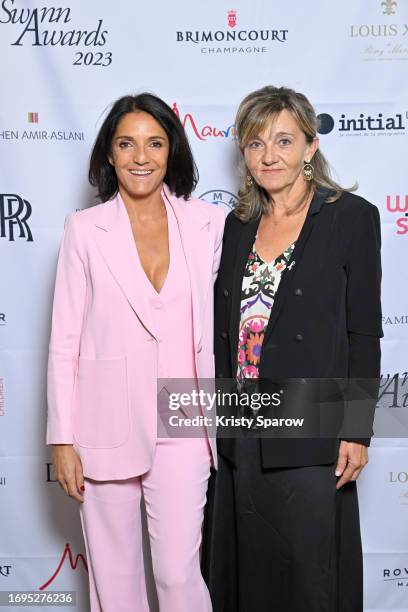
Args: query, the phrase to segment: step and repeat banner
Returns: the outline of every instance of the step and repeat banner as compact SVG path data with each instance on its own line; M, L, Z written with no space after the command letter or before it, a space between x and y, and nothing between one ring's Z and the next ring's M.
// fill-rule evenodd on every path
M109 104L124 94L150 91L165 99L184 124L199 168L200 180L195 194L228 212L234 207L238 190L237 153L233 123L237 105L245 94L266 84L285 85L307 94L320 116L320 142L338 180L347 187L358 180L358 193L377 205L381 214L383 243L383 326L381 391L397 424L408 407L408 293L407 289L408 231L408 1L354 0L285 0L232 0L153 2L94 0L1 0L0 8L0 378L0 590L77 591L76 611L88 611L87 567L76 502L65 497L54 477L49 450L45 445L46 367L52 297L57 253L66 214L95 204L95 193L87 183L88 159L93 142ZM365 562L365 611L408 611L408 446L406 437L375 438L370 451L370 462L358 481Z

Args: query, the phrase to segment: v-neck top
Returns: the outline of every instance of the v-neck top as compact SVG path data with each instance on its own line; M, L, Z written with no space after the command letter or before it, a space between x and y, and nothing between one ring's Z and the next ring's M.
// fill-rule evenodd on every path
M167 214L168 226L169 258L169 268L164 284L159 294L153 286L142 268L148 300L155 333L158 342L157 361L157 374L159 378L183 378L196 379L196 374L194 353L192 299L190 279L177 220L171 205L164 199Z
M275 297L283 272L289 265L294 265L289 263L295 247L296 241L270 263L263 261L257 251L254 243L247 259L243 277L241 293L240 318L238 349L238 364L237 377L238 381L243 382L245 378L258 378L263 340L273 306Z

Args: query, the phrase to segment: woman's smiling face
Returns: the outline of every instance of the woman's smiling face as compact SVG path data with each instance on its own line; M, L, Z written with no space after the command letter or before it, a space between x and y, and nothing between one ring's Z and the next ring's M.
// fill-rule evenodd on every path
M125 194L132 199L145 198L161 190L167 170L167 164L169 152L169 140L165 131L157 121L149 114L143 111L138 111L125 114L118 123L112 140L111 151L108 160L114 166L118 181L120 193Z

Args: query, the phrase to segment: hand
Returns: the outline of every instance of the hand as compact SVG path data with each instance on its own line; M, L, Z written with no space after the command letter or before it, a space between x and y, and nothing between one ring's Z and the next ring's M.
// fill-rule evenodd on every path
M356 481L360 473L368 462L368 454L367 447L361 444L351 442L341 441L339 451L339 455L335 475L340 477L335 488L340 489L345 483L352 481Z
M80 502L84 501L82 492L84 489L84 480L81 461L73 446L68 444L53 445L53 461L56 478L60 485L64 490L66 494Z

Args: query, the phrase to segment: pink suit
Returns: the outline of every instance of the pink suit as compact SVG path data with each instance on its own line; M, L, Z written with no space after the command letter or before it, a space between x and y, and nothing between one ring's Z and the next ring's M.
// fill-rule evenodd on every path
M211 437L191 439L157 439L157 396L156 381L158 377L213 378L214 374L213 347L213 283L219 264L224 217L222 211L198 200L185 201L171 195L165 186L162 193L168 213L170 260L168 275L160 295L151 286L140 264L126 209L120 197L69 217L59 255L49 356L47 444L72 443L81 457L86 483L81 515L90 569L91 610L104 612L147 611L141 545L139 501L143 489L146 504L154 573L161 611L176 612L194 609L198 612L211 610L208 594L199 570L198 553L202 516L210 464L210 452L216 466L215 440Z

